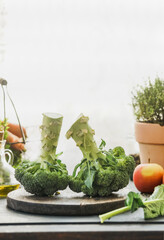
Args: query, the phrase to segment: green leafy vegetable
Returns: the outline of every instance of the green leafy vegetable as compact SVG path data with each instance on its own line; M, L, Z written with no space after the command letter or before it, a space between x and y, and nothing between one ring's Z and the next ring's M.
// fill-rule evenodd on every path
M99 215L99 216L101 223L110 218L119 214L129 211L133 212L140 208L140 207L144 209L144 219L148 219L155 218L160 216L164 216L164 184L155 187L154 191L151 196L147 199L143 201L141 194L133 192L130 192L127 197L125 201L125 207L120 208L104 214Z
M112 192L117 191L122 188L126 186L129 182L129 175L133 172L135 165L134 159L130 156L126 156L124 149L121 147L117 147L108 151L104 150L104 147L107 145L103 139L98 149L96 142L95 142L93 137L94 131L88 124L88 117L81 115L78 119L71 127L67 132L66 137L68 138L72 137L81 151L83 155L82 161L75 166L72 176L70 177L69 186L72 191L78 192L82 192L87 195L92 197L97 196L109 196Z
M15 176L18 181L23 185L26 191L39 196L50 196L59 190L64 190L68 185L69 179L68 172L65 165L61 161L58 157L63 153L56 154L56 150L60 133L63 117L59 114L44 113L43 116L43 120L41 128L42 129L41 133L42 139L41 138L42 146L42 151L40 157L35 161L31 162L27 160L22 161L16 168L15 172Z
M146 200L145 205L146 203L146 208L144 208L144 218L147 219L155 218L159 216L164 216L164 184L161 185L156 187L154 191L150 197Z
M138 193L133 192L129 192L127 197L125 201L125 205L130 207L131 212L137 211L136 210L140 207L145 207L145 206L141 198L141 195Z

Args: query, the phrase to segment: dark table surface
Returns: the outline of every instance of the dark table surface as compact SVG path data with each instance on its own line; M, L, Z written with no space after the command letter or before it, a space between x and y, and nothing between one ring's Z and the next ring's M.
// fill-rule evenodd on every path
M8 208L6 199L0 199L0 240L5 239L25 239L35 240L50 239L72 239L95 239L97 240L104 239L102 240L109 239L113 240L118 239L138 239L143 240L149 239L164 240L164 218L160 218L149 221L145 221L143 218L143 213L142 209L137 210L134 214L128 213L114 217L103 224L100 223L98 216L57 216L37 215L28 213L18 212Z

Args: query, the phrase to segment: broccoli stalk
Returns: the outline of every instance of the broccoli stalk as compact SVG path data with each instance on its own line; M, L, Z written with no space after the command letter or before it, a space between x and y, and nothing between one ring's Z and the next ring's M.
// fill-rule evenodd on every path
M82 152L84 160L85 159L87 159L91 161L94 161L99 158L105 159L105 157L102 153L98 148L95 141L94 140L93 135L94 137L95 132L88 124L88 122L89 118L81 114L77 120L66 133L66 137L68 140L71 136L73 138L76 143L76 144L80 149Z
M83 157L82 161L75 166L72 176L70 178L69 186L73 191L78 192L82 192L89 196L109 196L113 191L117 191L127 185L129 181L129 175L134 169L135 164L133 157L125 155L124 149L120 147L117 147L112 150L107 151L103 150L103 146L105 146L105 142L103 140L99 148L97 146L95 141L93 137L94 131L88 124L89 118L81 114L77 120L66 133L66 139L72 137L76 144L80 149L82 151ZM78 168L79 170L77 174Z
M49 114L43 114L43 118L42 125L40 128L42 129L41 135L42 149L41 157L43 161L46 159L46 161L50 162L56 158L56 151L58 143L58 141L61 129L63 118L64 117L58 114L53 114L47 113Z
M104 223L104 221L113 217L120 214L127 212L131 210L130 206L126 206L121 208L105 213L101 215L99 215L99 216L101 223Z
M41 134L42 149L40 157L36 161L32 162L28 160L24 160L21 164L19 164L15 171L15 176L18 181L23 185L26 191L39 196L50 196L54 194L57 190L63 190L67 187L69 178L67 170L66 165L61 162L57 157L61 154L56 155L56 150L62 124L63 117L59 114L45 113L43 116L43 120L41 128L42 131Z

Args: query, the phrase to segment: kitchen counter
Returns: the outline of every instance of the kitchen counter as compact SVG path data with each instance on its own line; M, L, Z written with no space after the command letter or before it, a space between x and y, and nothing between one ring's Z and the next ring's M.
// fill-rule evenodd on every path
M19 239L30 240L45 239L49 240L50 239L88 239L100 240L111 239L109 240L122 239L138 239L143 240L149 239L164 240L164 218L160 218L152 220L145 221L143 218L143 211L141 208L132 214L130 212L122 215L116 216L102 224L101 224L97 215L93 216L53 216L34 214L19 212L8 208L6 198L0 200L0 240L4 239L13 240Z

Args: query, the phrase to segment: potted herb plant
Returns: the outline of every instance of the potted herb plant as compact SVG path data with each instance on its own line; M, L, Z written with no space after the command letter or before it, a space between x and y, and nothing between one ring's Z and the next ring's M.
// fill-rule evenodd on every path
M132 94L132 104L136 120L135 127L135 136L136 140L139 144L140 153L140 157L141 163L157 163L164 167L164 81L157 77L152 83L150 80L143 86L139 86Z

